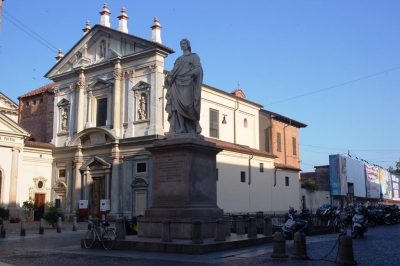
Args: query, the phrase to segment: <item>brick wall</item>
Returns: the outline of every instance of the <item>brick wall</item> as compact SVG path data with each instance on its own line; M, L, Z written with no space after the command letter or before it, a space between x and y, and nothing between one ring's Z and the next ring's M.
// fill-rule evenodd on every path
M275 160L280 163L285 164L299 168L300 166L299 159L300 161L299 138L299 132L298 128L285 123L279 121L273 120L272 123L272 128L271 132L272 136L272 153L279 157ZM281 148L282 149L278 150L278 142L277 133L280 133L281 139ZM295 153L294 155L293 142L292 137L296 138Z
M39 94L28 96L22 96L19 98L20 110L20 119L19 124L31 134L31 138L38 142L43 142L47 143L51 142L53 133L54 93L50 92L44 92Z

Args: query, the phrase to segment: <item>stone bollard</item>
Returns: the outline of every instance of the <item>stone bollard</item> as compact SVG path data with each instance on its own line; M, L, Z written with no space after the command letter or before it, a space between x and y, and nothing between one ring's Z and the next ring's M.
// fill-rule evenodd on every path
M21 221L21 229L20 236L25 236L26 234L26 232L25 221Z
M201 244L205 243L203 241L202 227L202 223L200 220L196 220L193 222L192 229L192 244Z
M288 258L288 256L286 253L286 247L285 238L282 232L275 232L274 237L273 253L271 255L272 258Z
M217 219L216 224L215 234L215 238L214 241L225 241L225 223L223 219Z
M123 217L121 218L117 218L116 221L116 239L125 239L126 233L125 223L125 219Z
M44 222L43 218L40 219L39 228L39 234L44 234Z
M239 235L244 235L245 233L245 228L243 216L238 216L236 222L236 234Z
M166 219L165 218L162 222L162 229L161 238L161 242L172 242L170 227L170 220Z
M6 236L6 221L3 220L2 222L0 234L0 238L5 238Z
M248 223L248 232L247 237L250 238L257 238L257 233L256 218L254 217L250 217Z
M335 261L336 264L345 265L357 265L357 261L354 260L353 245L352 238L351 236L341 235L339 239L339 250L338 254L339 258Z
M273 235L272 226L272 219L269 217L265 217L264 220L264 226L263 235L265 236L269 236Z
M226 236L230 236L231 234L231 226L230 217L228 216L227 216L223 217L223 218L225 222L225 234Z
M57 233L61 233L62 223L61 217L58 217L57 226Z
M300 232L296 232L294 235L294 249L293 253L291 257L293 259L301 259L306 260L310 259L308 255L307 256L306 238L304 233Z
M74 217L73 220L73 231L77 231L77 217Z

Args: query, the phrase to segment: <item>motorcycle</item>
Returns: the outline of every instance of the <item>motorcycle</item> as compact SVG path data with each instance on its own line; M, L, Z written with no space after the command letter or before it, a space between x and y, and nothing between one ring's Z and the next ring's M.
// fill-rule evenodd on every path
M399 207L396 205L391 205L393 206L388 206L385 208L384 209L385 215L384 219L384 223L387 225L395 224L400 222L399 215Z
M285 224L282 228L282 232L286 239L288 240L293 239L295 233L298 232L302 232L306 234L304 235L309 235L309 233L308 222L306 218L308 216L309 218L309 213L303 211L301 215L300 213L300 217L296 216L297 211L293 207L289 207L289 211L287 215L288 218Z
M352 225L351 237L354 238L358 236L362 237L367 231L368 218L367 214L368 210L365 206L361 204L355 211L356 211L352 219L353 224Z

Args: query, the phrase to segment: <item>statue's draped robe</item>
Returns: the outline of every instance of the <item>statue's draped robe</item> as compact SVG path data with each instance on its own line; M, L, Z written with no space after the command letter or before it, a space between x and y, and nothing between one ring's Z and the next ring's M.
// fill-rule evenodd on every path
M194 53L180 56L176 61L172 70L165 79L165 84L167 88L166 101L167 101L165 109L168 114L168 120L170 124L170 133L176 132L183 129L183 132L192 133L196 133L196 125L195 121L200 121L201 90L203 75L203 71L200 63L200 59L198 55ZM177 113L184 117L184 121L183 125L180 124L177 115ZM193 72L194 76L189 75L189 72ZM172 77L169 84L168 77Z

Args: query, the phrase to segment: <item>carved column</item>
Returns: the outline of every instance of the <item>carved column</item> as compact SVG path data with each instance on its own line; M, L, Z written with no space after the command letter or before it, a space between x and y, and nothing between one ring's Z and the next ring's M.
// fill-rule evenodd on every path
M83 163L82 154L82 148L80 142L78 145L78 149L75 155L75 161L74 159L75 167L75 177L73 181L72 204L72 209L79 208L79 200L81 200L81 198L82 176L80 170L81 167Z
M162 101L163 97L163 90L162 86L163 82L163 73L158 71L158 67L156 63L149 66L151 73L151 83L150 81L151 89L150 94L148 100L150 125L149 128L149 134L157 134L162 135L164 134L163 123L162 119L163 115Z
M71 188L72 180L72 173L73 169L71 161L67 163L66 176L66 185L67 183L66 192L66 212L69 213L73 212L74 210L71 205L71 197L70 192L73 191L72 186Z
M76 120L77 120L76 127L77 133L78 133L83 130L84 120L84 95L85 81L85 77L84 72L82 69L79 74L78 89L78 110Z
M110 199L110 190L111 186L110 182L111 178L111 172L108 168L105 172L105 199Z
M120 60L117 60L117 62L115 65L114 76L115 80L114 87L114 93L113 114L113 128L117 136L120 136L121 123L120 119L121 107L121 81L123 74L121 70Z
M16 207L17 190L18 182L18 170L19 154L21 150L21 148L17 147L13 147L12 150L12 160L11 165L10 182L9 201L9 207Z
M92 127L93 125L92 120L93 122L92 113L92 101L93 99L92 90L89 90L88 93L88 120L87 125L88 123L87 127Z
M110 213L111 215L115 215L119 213L119 207L121 203L122 197L121 193L120 192L120 177L120 169L119 144L117 139L112 150L112 160L113 158L112 165L111 187L111 196L110 200L111 208Z
M106 124L107 126L112 125L112 114L111 110L112 102L112 89L114 89L110 86L108 89L107 94L107 117Z

